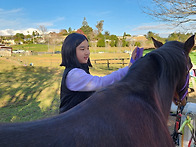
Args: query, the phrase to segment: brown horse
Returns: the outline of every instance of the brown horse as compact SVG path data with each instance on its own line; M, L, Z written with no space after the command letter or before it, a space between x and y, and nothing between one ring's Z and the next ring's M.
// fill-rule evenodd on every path
M54 146L73 147L77 146L82 147L140 147L146 146L153 147L167 147L174 146L167 127L167 121L173 97L176 97L175 102L179 101L181 103L179 98L184 96L187 88L186 80L188 72L191 67L190 59L188 55L191 49L194 45L194 36L192 36L184 43L173 41L163 44L153 39L155 45L159 49L154 50L138 60L132 65L127 75L120 81L110 86L104 88L94 93L90 98L79 104L70 110L57 116L50 118L31 122L8 124L0 124L0 146L20 147L27 146Z

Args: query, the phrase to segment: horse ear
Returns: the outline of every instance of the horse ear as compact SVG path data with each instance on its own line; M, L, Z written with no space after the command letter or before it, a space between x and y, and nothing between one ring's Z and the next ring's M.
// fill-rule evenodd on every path
M184 44L184 50L186 51L187 55L191 50L195 43L194 39L195 35L192 35L191 37L187 39L187 40Z
M163 44L163 43L156 40L152 37L151 37L153 41L155 48L158 48L162 46Z

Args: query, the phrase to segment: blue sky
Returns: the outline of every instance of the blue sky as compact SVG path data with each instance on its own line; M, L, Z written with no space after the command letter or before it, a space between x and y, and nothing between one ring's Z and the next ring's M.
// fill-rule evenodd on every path
M112 34L122 36L124 32L133 35L143 35L150 31L158 34L163 37L167 37L167 35L175 31L180 31L176 28L171 28L165 23L156 21L146 14L141 11L143 6L142 0L82 0L6 0L1 2L0 9L0 35L5 35L18 33L22 33L27 34L27 31L31 32L32 30L36 30L40 25L44 25L48 31L53 31L58 32L62 29L67 29L67 31L70 26L73 29L78 29L82 26L82 22L85 16L90 27L96 30L96 25L99 20L104 20L103 27L103 33L108 30ZM152 0L147 0L144 2L150 3Z

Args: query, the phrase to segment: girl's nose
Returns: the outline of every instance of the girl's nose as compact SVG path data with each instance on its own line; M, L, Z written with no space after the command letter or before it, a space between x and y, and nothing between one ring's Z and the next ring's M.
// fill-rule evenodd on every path
M87 50L86 49L85 54L90 54L90 52L91 51Z

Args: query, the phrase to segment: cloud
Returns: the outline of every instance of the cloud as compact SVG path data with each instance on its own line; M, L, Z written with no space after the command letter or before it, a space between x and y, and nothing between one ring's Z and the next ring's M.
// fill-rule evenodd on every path
M170 34L174 32L189 33L187 32L191 33L194 33L196 30L196 28L193 27L196 25L193 25L190 23L179 26L176 26L172 24L164 23L166 24L162 23L163 24L156 23L158 24L145 24L137 27L131 30L132 31L136 32L147 31L151 31L155 33L157 33L162 36L165 36Z
M64 17L57 17L56 19L46 22L41 22L33 23L37 26L38 26L42 25L46 27L54 26L54 24L60 21L64 20Z
M134 31L149 30L162 30L171 29L174 27L167 25L169 24L154 24L156 25L152 24L154 25L150 24L146 24L139 26L131 30Z
M0 30L0 36L5 36L16 35L17 33L21 33L25 35L29 35L28 34L32 35L33 31L39 31L37 32L41 33L38 28L29 28L27 29L17 29L19 30L10 29ZM54 32L58 33L59 31L59 29L49 29L47 32L47 33Z
M18 13L22 12L22 10L24 9L20 8L9 10L5 10L0 8L0 17L6 17L8 15L18 15Z
M183 32L183 29L179 27L177 27L171 24L161 23L163 24L157 23L152 23L154 24L149 23L148 24L144 24L139 26L132 29L130 30L133 32L137 34L145 34L150 31L152 31L154 33L159 34L159 36L164 37L168 37L168 35L174 32Z
M25 21L24 16L25 16L22 8L16 8L18 9L14 9L8 10L0 9L0 29L9 29L13 28L17 29L18 28L23 24L24 24Z
M46 27L53 26L53 22L39 22L34 24L37 26L45 26Z
M0 35L5 36L11 35L15 35L17 33L24 33L22 34L26 35L30 34L31 35L33 31L39 31L37 29L33 28L30 28L26 29L16 30L10 29L0 30Z
M56 19L51 20L43 22L36 22L36 20L29 19L26 15L23 9L21 8L13 9L9 10L5 10L0 8L0 35L14 35L17 33L22 33L26 35L28 34L27 31L29 31L31 35L33 31L38 29L34 29L34 28L38 28L41 25L45 26L47 29L47 27L50 28L54 27L56 23L57 23L64 20L66 18L62 17L56 17ZM50 30L49 28L48 30Z

